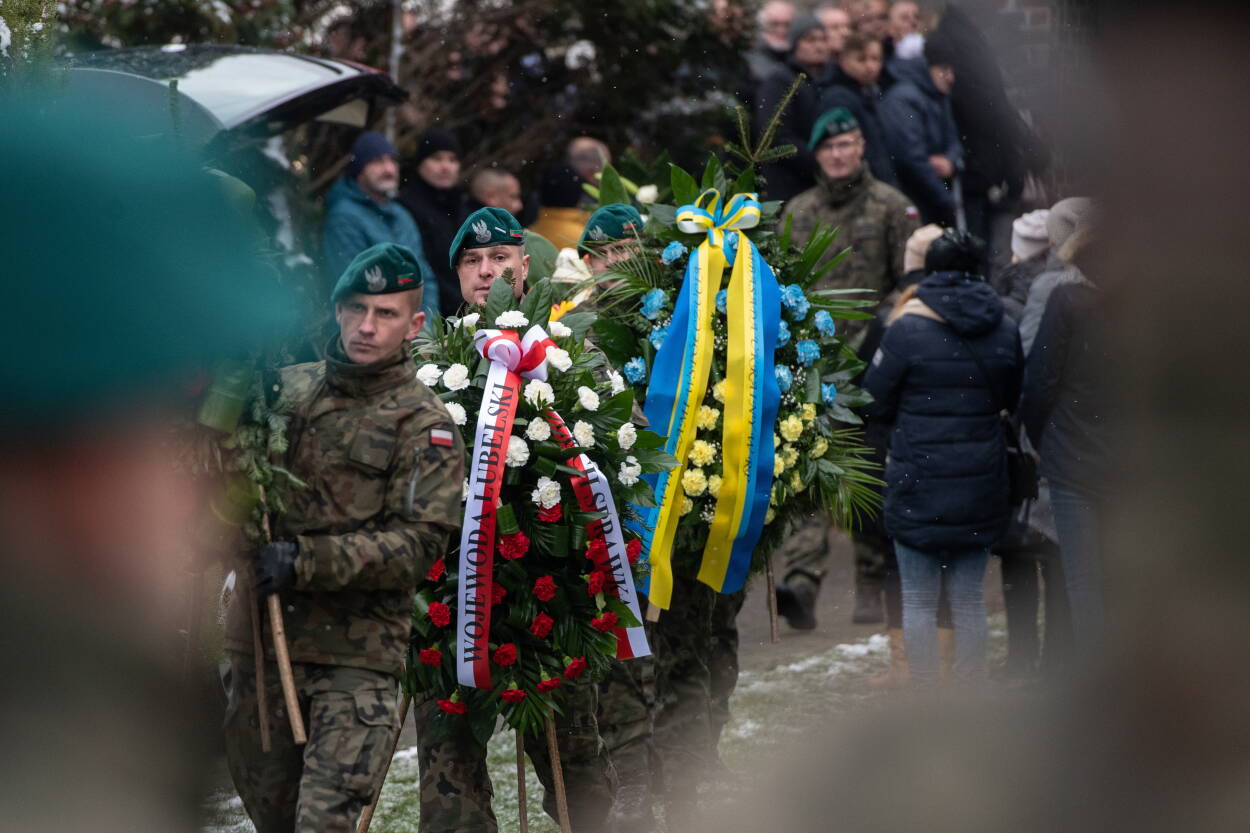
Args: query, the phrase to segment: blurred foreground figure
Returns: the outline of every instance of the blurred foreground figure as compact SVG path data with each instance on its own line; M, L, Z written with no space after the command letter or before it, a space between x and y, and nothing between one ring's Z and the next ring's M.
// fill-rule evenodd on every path
M22 98L0 95L0 235L8 324L0 333L3 351L0 459L0 633L5 634L0 656L6 679L0 709L5 755L0 770L0 806L5 830L170 833L194 830L207 753L191 728L188 697L177 686L183 651L175 633L185 622L178 590L189 555L183 536L197 501L191 485L174 469L166 419L178 411L182 383L214 358L245 346L256 333L276 330L290 304L277 305L276 285L247 256L256 247L218 182L175 148L167 114L129 107L126 101L71 101L61 86L47 85ZM83 142L83 125L90 125L91 141Z
M1250 414L1244 367L1250 339L1243 317L1178 302L1178 287L1200 285L1226 309L1242 309L1250 300L1244 265L1244 215L1230 208L1250 187L1250 168L1244 164L1245 126L1250 115L1239 49L1250 37L1247 14L1209 5L1114 4L1099 48L1105 95L1072 102L1070 126L1118 145L1097 149L1068 141L1070 156L1100 175L1094 192L1105 200L1106 255L1098 272L1105 295L1110 392L1119 405L1106 529L1106 642L1101 661L1051 696L985 702L972 697L867 716L812 740L809 751L725 815L709 817L703 831L910 831L976 833L1238 831L1250 829L1250 667L1244 662L1250 580L1244 488L1250 453L1245 436ZM1156 133L1160 101L1179 100L1188 93L1185 131ZM1140 72L1165 42L1176 71L1163 78ZM1105 101L1118 101L1119 124L1090 123ZM1158 159L1182 157L1189 163L1164 170ZM1082 78L1082 91L1100 87ZM1148 133L1159 141L1129 139Z

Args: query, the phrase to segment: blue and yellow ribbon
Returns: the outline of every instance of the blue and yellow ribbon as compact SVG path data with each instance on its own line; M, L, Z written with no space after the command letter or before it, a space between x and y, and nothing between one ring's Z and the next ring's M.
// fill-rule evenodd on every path
M780 397L773 368L781 301L774 275L744 232L760 221L760 205L754 194L737 195L723 206L720 192L709 188L693 204L682 206L677 213L677 228L687 233L706 232L706 238L690 257L667 339L656 354L644 412L654 427L668 427L666 450L678 460L678 468L651 478L658 505L644 518L650 530L648 547L651 569L647 593L652 603L665 610L671 603L672 582L671 553L684 496L680 483L696 433L696 417L706 395L713 354L712 318L715 298L726 266L733 266L727 291L728 340L722 445L723 479L698 578L721 593L735 592L743 586L767 508L772 483L773 431Z

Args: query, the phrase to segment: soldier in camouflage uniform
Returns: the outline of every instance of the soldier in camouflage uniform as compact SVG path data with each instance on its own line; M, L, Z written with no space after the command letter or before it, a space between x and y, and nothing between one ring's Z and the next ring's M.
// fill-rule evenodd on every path
M451 728L450 733L435 740L432 725L438 706L429 696L414 703L414 721L418 732L421 800L419 830L423 833L494 833L499 828L492 807L493 790L486 763L486 748L464 728ZM596 718L597 690L593 683L581 680L563 687L562 712L554 717L572 828L580 833L611 829L610 814L617 776L601 739ZM482 304L505 269L513 269L517 294L521 296L529 272L530 260L519 223L504 209L485 207L469 215L454 239L448 257L459 278L465 304ZM531 738L525 747L544 790L544 810L554 819L557 815L552 769L544 740Z
M420 266L409 249L383 243L357 255L339 280L333 295L340 335L333 340L323 361L283 368L281 390L290 404L289 449L283 464L308 485L290 495L288 512L275 520L274 543L261 547L237 574L255 574L254 593L236 593L228 613L226 648L230 657L230 683L225 732L230 769L241 798L259 833L351 833L362 807L373 799L397 727L396 684L407 651L416 583L442 554L458 521L465 457L461 437L437 397L417 380L408 342L423 325ZM309 739L303 749L292 743L266 621L263 645L270 660L265 675L273 749L264 754L258 728L251 620L258 597L280 594L294 676Z
M784 219L792 220L792 238L801 247L817 227L840 228L838 245L831 247L827 259L847 244L853 251L843 262L817 284L817 288L861 288L876 291L880 310L898 289L905 273L903 261L906 242L919 225L918 213L911 200L896 189L875 179L864 161L865 140L855 119L848 109L839 106L821 116L814 128L810 145L820 167L817 185L795 197L786 207ZM787 571L778 593L782 611L793 626L803 629L815 628L814 606L829 549L828 518L816 515L802 524L780 549ZM856 567L856 609L852 618L857 623L879 623L885 619L881 599L886 543L881 535L868 531L852 533ZM859 349L867 336L869 320L838 322L845 339L853 349Z

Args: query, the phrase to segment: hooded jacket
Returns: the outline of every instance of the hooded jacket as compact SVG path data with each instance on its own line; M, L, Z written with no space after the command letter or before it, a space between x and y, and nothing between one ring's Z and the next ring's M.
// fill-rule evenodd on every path
M423 256L436 275L439 287L441 312L445 316L454 314L460 305L461 293L458 276L448 263L447 252L466 215L463 212L463 192L457 188L436 188L418 176L400 192L399 200L415 221L424 245Z
M423 284L423 308L428 315L438 312L440 295L437 277L426 259L421 235L412 217L401 204L393 200L381 205L368 197L352 179L343 176L334 184L327 197L327 207L323 231L323 255L328 279L333 284L357 254L376 244L387 242L406 246L413 252L420 265Z
M953 195L929 165L929 156L945 155L957 170L962 167L963 153L949 99L936 88L923 59L893 61L892 70L898 79L885 95L880 108L881 119L902 190L916 202L924 222L951 222L954 217L955 201Z
M937 554L992 547L1005 529L1009 518L1006 440L999 411L1013 408L1019 396L1023 358L1015 323L1003 313L1003 305L990 286L978 279L955 271L929 274L888 329L865 377L864 385L875 401L863 409L866 417L891 423L883 520L890 535L913 548Z

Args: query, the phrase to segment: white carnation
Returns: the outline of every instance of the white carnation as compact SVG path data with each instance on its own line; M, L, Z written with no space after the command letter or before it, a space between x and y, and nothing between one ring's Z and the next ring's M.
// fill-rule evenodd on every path
M636 427L631 423L623 423L617 431L617 437L619 445L622 450L629 450L635 444L637 437Z
M416 378L424 385L431 387L437 383L442 374L438 366L432 363L427 363L418 368L416 374Z
M444 406L455 424L459 426L465 425L467 420L467 414L465 408L458 403L452 402L445 402Z
M658 187L655 185L644 185L639 188L636 195L637 201L643 205L647 205L655 203L658 198Z
M535 442L542 442L548 440L551 436L551 428L545 420L538 418L530 421L526 429L525 434L528 439Z
M614 370L609 372L609 378L611 393L614 396L622 392L626 389L626 384L624 379L621 374Z
M594 446L595 442L595 435L593 427L588 423L579 419L575 424L572 432L573 436L579 447L586 448L590 448Z
M600 399L597 393L587 386L579 386L578 391L579 404L582 408L589 411L597 411L600 405Z
M551 336L560 338L572 336L573 333L571 329L558 320L549 322L548 329Z
M628 456L625 461L621 466L618 479L621 484L627 486L631 486L638 482L641 471L641 466L633 456Z
M467 478L462 481L462 500L466 500L470 493L470 486Z
M512 467L520 467L525 465L529 461L530 455L529 447L521 437L513 435L509 439L509 443L506 455L506 465Z
M540 380L531 380L526 384L523 394L527 402L532 406L537 408L544 404L550 404L554 402L554 392L551 386L547 383Z
M464 364L456 363L450 366L443 374L442 379L444 386L451 391L458 391L468 387L469 383L469 374L468 369Z
M474 327L480 319L480 313L470 313L459 319L456 325L457 328L462 327Z
M547 361L559 371L564 372L570 369L572 365L571 357L567 351L557 347L549 347L546 354Z
M550 509L559 503L561 498L561 483L543 475L538 481L536 489L532 491L532 501L537 505L545 509Z
M580 254L574 248L564 248L558 253L552 277L553 281L559 283L579 283L589 280L592 276L588 267L582 259Z
M516 329L522 328L528 324L528 320L522 312L518 310L509 310L499 315L495 320L495 326L500 327Z

